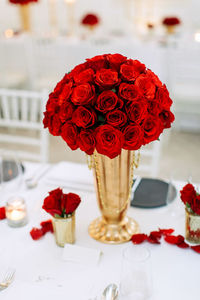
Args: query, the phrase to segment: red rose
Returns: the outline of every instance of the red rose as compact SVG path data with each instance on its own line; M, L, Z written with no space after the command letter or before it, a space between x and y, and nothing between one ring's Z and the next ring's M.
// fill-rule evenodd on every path
M199 215L200 215L200 195L197 195L193 200L193 202L191 204L191 208L193 212Z
M72 193L69 193L64 196L66 196L65 199L66 199L65 206L65 213L67 214L71 214L76 210L79 205L81 201L80 197L76 194Z
M150 100L154 99L156 90L156 87L151 77L152 76L147 76L146 74L142 74L136 79L135 84L143 95L149 100Z
M59 136L61 132L62 124L59 117L59 114L55 114L53 117L52 116L48 125L49 131L52 135L57 136Z
M72 71L68 74L73 78L77 75L83 71L87 69L87 63L86 62L81 64L80 64L75 67L74 66L74 70L73 68Z
M164 128L169 128L171 127L171 123L175 120L174 114L170 111L164 110L159 114L159 116L163 124Z
M96 15L92 14L86 14L88 15L84 16L81 22L83 25L89 25L93 26L98 24L99 23L99 19Z
M149 69L146 71L146 76L151 79L154 84L158 87L162 87L162 83L156 74Z
M70 103L72 102L67 101L63 103L60 108L59 116L62 123L64 123L68 120L72 118L72 115L74 111L74 106Z
M165 85L163 86L158 88L156 94L156 99L159 103L162 108L166 110L169 110L172 104L172 101L170 97L169 98L169 94L168 90L167 90Z
M79 141L78 130L76 126L76 125L69 121L62 126L62 128L61 135L64 140L72 150L76 150L78 147Z
M96 84L103 88L111 89L113 87L117 84L118 84L119 79L118 78L118 73L116 71L109 69L99 69L101 70L97 71L95 81Z
M184 188L180 191L181 197L181 199L185 205L187 203L190 205L196 197L196 192L194 186L192 184L188 184L183 187Z
M170 26L179 25L181 23L180 19L179 19L176 17L167 17L165 18L164 18L162 22L164 26L165 25Z
M123 137L122 132L115 128L109 125L102 125L96 129L96 142L97 140L96 148L98 153L105 155L112 159L121 153L122 146L124 141Z
M108 63L106 59L106 55L99 55L92 58L88 59L86 59L88 68L92 68L95 72L96 71L103 68L107 68L108 64Z
M5 207L0 207L0 220L2 220L6 218L6 212Z
M108 124L113 126L114 127L120 127L126 124L127 120L127 117L125 113L118 109L107 113L106 118L106 120Z
M80 84L86 83L90 83L93 82L94 72L90 67L89 69L87 69L78 74L75 75L74 78L75 83Z
M150 115L144 120L144 121L142 126L144 130L144 145L152 141L157 140L163 130L163 126L161 122L157 117Z
M153 100L149 100L148 103L148 111L150 114L155 116L158 117L158 116L161 112L162 109L161 108L158 102L159 101Z
M120 69L120 73L122 77L123 80L128 81L134 81L141 73L145 71L146 68L145 65L140 63L139 61L135 60L128 60L127 62L121 65Z
M144 133L141 127L141 126L134 124L136 125L132 124L134 125L129 125L125 127L123 131L124 137L124 143L123 148L129 150L137 150L142 146Z
M121 85L120 83L119 90L119 96L126 100L130 101L134 101L140 98L141 96L140 89L139 91L138 87L132 84L122 83Z
M118 101L118 97L117 96L114 92L109 90L110 91L105 91L103 92L99 95L95 104L95 108L101 112L105 113L109 111L114 109L117 105Z
M79 137L79 146L81 150L85 152L89 155L92 155L94 151L96 142L95 139L94 135L92 130L81 130Z
M140 123L145 119L148 113L147 108L147 103L143 100L142 99L137 101L132 101L128 103L127 104L125 108L129 119L134 122L139 124Z
M115 70L119 71L120 66L123 62L127 61L125 60L128 58L120 54L108 54L107 57L107 59L109 63L111 69L115 69Z
M43 235L43 230L42 229L34 228L30 231L30 234L33 240L37 240L41 238Z
M31 2L38 2L38 0L9 0L10 3L15 4L25 5Z
M42 221L40 224L40 225L42 228L43 234L46 234L48 232L52 232L53 233L54 232L53 227L52 220L48 220L46 221Z
M54 114L59 112L60 108L59 104L58 103L57 98L52 95L54 94L50 94L49 97L49 98L46 105L46 110L48 111L49 115L52 115L53 117Z
M87 108L83 106L79 106L74 112L72 117L72 121L79 127L87 128L90 127L94 125L97 119L97 116L94 110Z
M94 87L87 83L83 84L82 84L74 88L71 98L71 101L76 105L86 105L92 103L95 97L95 91Z
M65 100L66 102L69 98L72 92L72 84L73 86L72 82L70 82L66 84L63 87L62 91L59 95L58 97L58 101L59 105L62 105Z
M62 214L61 204L62 190L59 188L57 188L49 193L49 197L48 195L44 200L43 206L42 207L46 212L50 214L54 217L55 214L60 215Z

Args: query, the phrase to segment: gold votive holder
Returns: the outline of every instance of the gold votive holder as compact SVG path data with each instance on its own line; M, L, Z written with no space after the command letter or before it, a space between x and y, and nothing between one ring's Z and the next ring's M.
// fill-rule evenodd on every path
M188 242L195 243L199 244L200 242L200 215L198 215L194 213L189 212L186 207L185 212L185 236Z
M25 202L23 198L15 196L9 199L6 204L6 216L8 225L12 227L19 227L23 226L27 224L27 211Z
M67 218L53 218L53 226L56 243L58 246L63 247L64 247L66 243L73 244L75 241L75 212L73 215Z

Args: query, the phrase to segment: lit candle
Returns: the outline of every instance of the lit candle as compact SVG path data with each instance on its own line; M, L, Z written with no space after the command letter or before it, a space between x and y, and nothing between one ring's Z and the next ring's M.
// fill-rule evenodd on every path
M200 42L200 32L196 32L194 36L194 38L196 42Z
M27 222L27 215L26 206L23 198L16 197L12 197L14 198L9 199L6 205L6 215L7 221L9 226L13 227L17 227L24 226Z
M11 29L6 29L4 33L5 37L8 38L12 38L14 34L13 30Z

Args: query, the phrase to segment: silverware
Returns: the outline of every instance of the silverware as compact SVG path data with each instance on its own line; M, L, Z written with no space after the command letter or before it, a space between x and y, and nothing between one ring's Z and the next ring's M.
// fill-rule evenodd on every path
M15 270L13 269L8 269L4 275L1 281L0 282L0 291L6 289L12 282L14 278L15 272Z
M118 296L118 288L116 284L109 284L104 290L102 295L102 299L100 300L117 300Z
M33 176L30 176L32 177L26 179L25 181L27 188L31 189L32 188L36 187L38 183L39 179L41 179L42 175L43 177L51 167L52 166L47 166L44 168L43 166L42 170L36 170L36 171ZM36 174L39 173L39 175Z

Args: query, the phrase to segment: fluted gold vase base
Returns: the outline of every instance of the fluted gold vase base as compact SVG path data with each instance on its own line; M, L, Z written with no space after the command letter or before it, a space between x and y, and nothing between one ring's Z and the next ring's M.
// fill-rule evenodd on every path
M102 217L96 219L90 224L89 229L89 233L92 238L101 242L109 244L119 244L130 241L131 238L133 234L139 233L139 226L137 222L131 218L129 217L125 217L123 221L121 223L115 224L108 224Z

